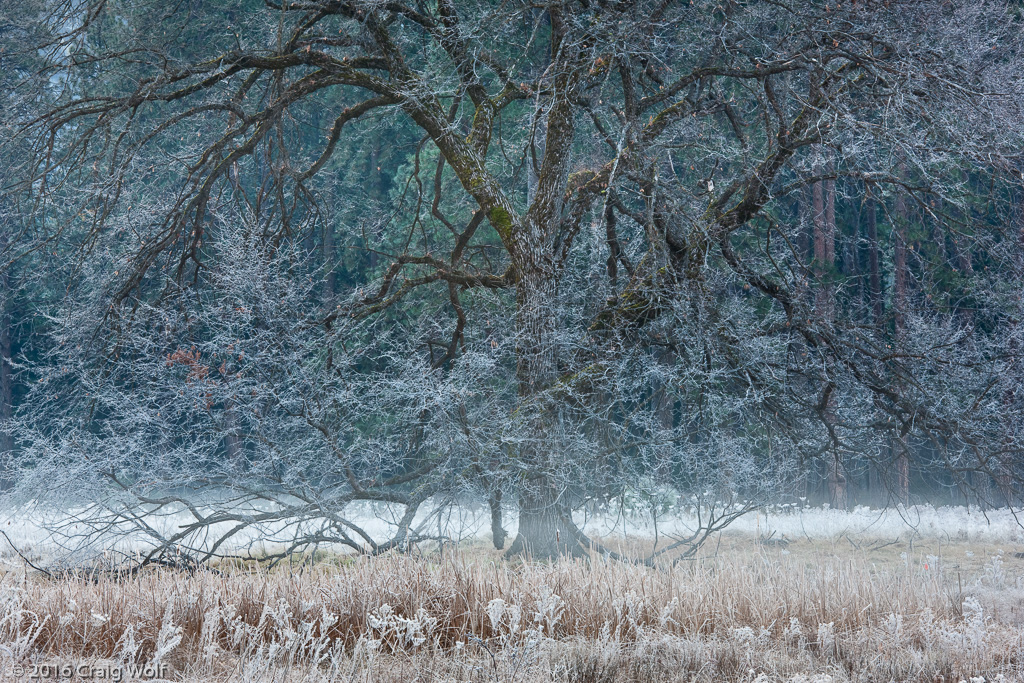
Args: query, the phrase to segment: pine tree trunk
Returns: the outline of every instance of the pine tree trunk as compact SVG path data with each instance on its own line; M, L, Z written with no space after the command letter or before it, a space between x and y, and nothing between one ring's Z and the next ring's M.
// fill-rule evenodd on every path
M908 297L909 274L907 260L907 225L909 217L905 199L898 191L895 202L894 249L894 271L893 310L895 325L895 335L898 342L906 336L906 316ZM896 493L898 500L904 504L909 504L909 489L910 477L906 438L902 434L894 448L896 459Z
M332 224L329 223L324 226L323 249L323 262L329 266L324 285L324 301L331 305L337 291L337 280L335 256L335 238Z
M894 446L896 465L896 495L899 502L905 505L909 504L909 496L910 476L909 459L907 453L907 445L905 436L898 436Z
M838 232L837 238L841 240L841 274L852 283L854 305L858 311L863 309L866 298L866 289L862 275L862 265L859 248L860 227L862 223L862 214L863 206L856 202L851 202L851 224L852 228L849 235L843 235L842 230L837 227Z
M6 272L0 279L0 288L4 289L0 303L4 307L0 312L0 488L6 488L11 482L10 472L12 471L14 443L13 436L8 431L13 414L13 369L11 363L12 350L11 327L11 317L9 312L8 289L8 276Z
M383 178L379 168L380 162L381 143L379 129L375 129L370 144L369 154L364 181L364 189L369 200L374 203L382 202L385 197ZM377 244L373 244L368 256L368 266L371 273L377 269L379 257ZM375 237L379 237L379 228L373 228L372 233Z
M864 209L867 250L868 284L868 300L870 304L871 316L870 322L880 332L884 313L884 303L881 284L880 259L880 252L877 227L877 203L873 195L871 183L865 181ZM872 501L880 505L885 503L884 482L879 462L873 459L869 464L868 478Z
M816 181L813 188L814 230L814 270L818 285L815 300L816 317L826 324L831 324L835 316L834 288L832 283L835 264L835 180ZM847 480L845 464L839 451L833 444L827 475L827 486L830 505L838 509L847 509ZM833 392L829 386L821 416L824 423L829 426L835 422ZM830 163L826 168L830 172L832 168Z
M10 486L14 443L13 437L7 430L13 417L13 368L11 363L12 357L12 318L11 314L13 295L10 274L7 270L0 271L0 489ZM7 247L7 234L0 236L0 252L5 252Z
M814 271L819 285L815 298L815 309L819 320L830 322L834 319L834 301L832 279L835 262L835 181L815 182L813 190L814 230Z
M908 219L906 204L902 195L898 193L895 205L896 224L894 228L894 275L893 308L896 338L901 339L906 333L906 322L905 318L907 303L909 274L907 270L907 256L906 223Z
M239 433L239 429L237 415L233 401L228 400L225 406L225 428L224 445L226 458L228 463L234 466L240 466L242 463L243 448L242 439Z
M877 230L877 206L872 194L872 189L870 183L865 183L866 229L867 236L869 280L869 294L872 310L872 323L878 327L881 323L884 311L881 284L879 246Z

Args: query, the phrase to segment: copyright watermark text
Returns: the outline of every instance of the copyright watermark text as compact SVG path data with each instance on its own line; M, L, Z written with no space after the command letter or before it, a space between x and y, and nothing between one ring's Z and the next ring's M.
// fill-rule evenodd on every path
M169 665L165 663L123 664L108 662L84 662L78 663L41 662L28 664L15 664L8 671L12 678L18 680L36 680L41 681L60 680L107 681L114 683L135 680L149 680L165 678L169 671Z

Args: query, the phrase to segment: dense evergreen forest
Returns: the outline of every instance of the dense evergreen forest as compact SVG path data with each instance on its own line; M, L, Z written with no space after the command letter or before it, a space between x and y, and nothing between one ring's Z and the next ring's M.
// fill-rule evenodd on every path
M61 529L72 546L112 532L149 535L154 559L173 547L207 559L248 529L272 528L291 553L331 542L374 555L437 537L437 515L453 503L490 505L494 545L539 557L598 548L572 515L613 498L653 507L681 502L700 513L701 529L658 552L685 553L738 515L768 501L808 500L840 507L934 501L999 506L1020 503L1024 260L1024 18L1018 2L943 1L573 0L568 2L323 0L27 1L0 7L0 414L6 496L76 509L74 524ZM367 501L390 511L383 537L350 514ZM184 512L189 520L166 534L144 520ZM505 539L509 513L519 519L516 538Z

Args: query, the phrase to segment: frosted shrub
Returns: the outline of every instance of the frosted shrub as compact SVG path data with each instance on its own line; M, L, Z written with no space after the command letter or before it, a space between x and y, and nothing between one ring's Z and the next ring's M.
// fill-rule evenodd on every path
M679 601L678 597L674 597L669 603L664 606L659 616L658 623L659 627L664 630L672 626L678 626L678 622L671 616L677 611L679 605Z
M138 658L141 647L141 643L137 642L135 627L129 622L119 639L115 651L115 658L122 663L134 663L138 662Z
M367 615L367 623L370 628L379 633L386 633L393 629L396 618L393 609L389 604L385 603Z
M50 620L49 614L40 618L35 612L21 608L21 598L10 602L6 605L7 609L0 619L0 632L2 636L6 654L16 661L27 657L32 651L37 640Z
M834 650L836 641L835 633L834 622L822 622L818 624L817 635L817 644L821 653L830 653Z
M644 634L644 627L642 621L648 607L646 600L640 595L630 592L623 596L615 598L613 606L619 625L620 631L627 627L632 630L633 634L638 636Z
M413 619L405 621L406 631L406 641L418 648L435 631L438 621L435 617L431 616L427 610L419 607Z
M806 644L804 639L802 626L798 617L790 617L788 626L783 631L783 639L790 645L802 649Z
M217 640L222 620L220 604L216 604L204 613L201 634L200 632L199 646L202 657L203 665L210 667L214 658L220 649Z
M973 596L969 596L963 600L962 608L964 619L964 645L969 644L976 648L983 646L986 636L986 618L984 613L984 609L979 600Z
M229 641L233 649L239 649L248 641L248 637L250 633L250 627L245 623L240 615L234 615L229 621L227 615L225 615L225 625L228 626Z
M508 630L511 635L519 632L522 619L522 609L517 605L510 605L506 611Z
M267 605L262 613L260 624L262 631L269 641L265 651L260 655L266 657L271 661L281 664L292 661L296 652L301 646L302 635L293 627L290 608L286 601L281 598L275 606Z
M748 626L742 627L731 629L731 634L734 641L741 645L751 646L757 643L757 634L754 629Z
M367 666L371 666L378 655L382 648L382 640L367 636L361 636L357 642L353 654L353 663L357 665L362 663Z
M498 632L502 617L505 611L505 601L499 598L490 600L485 610L490 621L492 630Z
M993 588L1004 588L1006 585L1006 573L1004 567L1004 561L1002 555L1002 550L998 554L993 556L984 568L984 574L981 582Z
M888 637L894 639L902 638L903 628L903 614L891 613L884 619L883 628Z
M182 628L174 626L173 619L173 600L169 600L166 607L162 621L162 625L157 637L155 650L152 659L155 664L161 663L165 657L175 650L182 640Z
M918 616L917 625L918 637L925 648L931 648L935 642L938 635L934 612L929 608L925 608Z
M437 624L437 619L433 617L424 609L420 608L412 619L405 618L396 613L390 605L385 603L367 615L367 622L370 628L379 636L381 641L392 643L393 647L407 649L416 649L425 643Z
M485 610L490 622L492 630L495 634L507 637L516 635L519 631L522 616L521 609L518 605L510 604L499 598L495 598L488 602Z
M540 596L536 603L536 611L534 617L534 622L540 629L545 630L549 636L555 635L555 629L562 615L564 607L562 598L553 592L551 588L545 585L540 588Z

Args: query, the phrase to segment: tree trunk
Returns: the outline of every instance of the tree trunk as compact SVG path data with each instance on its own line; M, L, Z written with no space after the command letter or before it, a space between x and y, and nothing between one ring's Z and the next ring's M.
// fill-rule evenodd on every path
M225 425L224 446L227 462L233 466L242 466L243 443L239 431L237 415L233 401L228 400L225 406Z
M945 268L949 262L949 256L946 244L946 233L945 226L940 217L944 209L943 201L941 196L934 198L931 204L936 215L931 222L931 236L936 252L936 256L935 260L941 268Z
M884 506L886 500L884 483L880 471L880 466L876 459L872 458L868 463L867 482L867 487L868 491L867 502L871 505Z
M522 554L538 559L552 559L565 554L576 556L584 554L565 494L572 464L559 447L560 439L557 430L561 398L551 394L558 378L560 313L557 309L560 273L553 257L555 240L563 219L563 207L575 133L575 112L572 105L576 71L568 67L555 77L552 88L560 95L553 98L544 123L543 157L527 214L514 233L513 262L518 272L516 305L517 379L523 434L520 457L525 475L519 493L519 530L506 556ZM558 55L563 25L552 18L552 55Z
M334 228L332 222L328 222L324 227L323 247L323 262L327 265L328 269L324 285L324 301L328 304L332 304L337 290L337 282Z
M909 505L909 493L910 477L909 458L907 454L907 449L906 436L897 437L892 449L895 451L896 471L896 489L895 493L899 502L905 505Z
M814 182L813 193L814 227L814 272L819 285L815 298L815 307L818 319L830 323L834 320L834 301L832 281L835 262L835 181Z
M371 202L375 205L385 199L385 190L382 175L380 169L380 162L381 144L379 128L375 128L370 143L368 160L366 167L366 175L364 179L364 191ZM368 266L371 273L377 269L379 257L378 252L379 246L376 242L370 246ZM379 226L375 226L370 233L378 239L380 230Z
M877 229L877 206L872 194L872 188L870 183L865 183L865 204L869 278L869 294L872 310L872 323L878 327L881 323L884 311L881 284L879 249Z
M540 477L528 483L519 496L519 526L516 538L506 553L506 557L520 555L539 560L549 560L564 556L580 557L585 554L577 539L575 526L570 523L570 509L560 497L561 486L546 477Z
M0 272L0 488L7 488L11 482L12 463L14 444L13 436L8 431L13 414L13 368L11 363L12 357L12 314L13 295L10 274L6 269ZM0 237L0 253L6 253L9 237L5 234Z
M570 519L570 509L565 500L565 483L553 453L558 439L552 427L556 422L557 400L547 394L557 375L557 315L551 304L557 300L557 283L545 261L542 250L537 249L531 259L533 267L521 276L517 290L517 380L519 387L520 410L524 413L524 439L520 455L528 473L519 493L519 526L517 535L505 556L523 555L540 560L554 559L563 555L578 556L584 554Z
M813 191L814 227L813 237L814 259L814 270L818 286L815 298L816 318L829 326L835 318L835 303L833 287L833 277L835 265L835 181L831 179L814 183ZM846 509L848 505L846 468L837 445L833 443L827 476L827 486L830 505L838 509ZM833 391L830 387L825 389L826 395L821 417L827 428L835 422ZM830 172L833 165L829 164L825 169Z
M894 275L893 308L896 341L901 342L906 334L906 316L908 295L909 275L907 261L907 225L909 217L905 199L901 192L897 192L895 203L894 248ZM908 449L905 436L901 435L894 447L896 462L896 493L898 500L904 504L909 504L909 483L910 479Z
M12 434L8 431L13 414L13 369L11 363L12 350L10 305L9 298L8 276L5 272L0 278L0 287L4 291L0 297L0 305L4 306L0 312L0 488L7 488L11 481L14 440Z
M798 264L797 277L794 287L795 297L802 301L807 301L811 291L808 273L812 265L813 255L812 239L816 214L815 210L813 186L804 185L797 196L795 215L797 228L794 243L795 258ZM796 495L805 499L811 498L820 482L815 461L808 461L801 455L799 461L800 480ZM806 352L805 343L796 336L790 336L788 356L795 357ZM796 379L800 387L799 391L813 392L813 388L803 375L799 375Z
M866 299L866 289L863 279L859 245L863 206L856 202L851 202L851 229L848 235L842 235L842 230L837 228L838 236L841 240L841 274L852 283L854 308L858 311L862 310Z
M488 499L489 509L490 507L492 539L495 549L500 550L504 549L507 533L503 526L503 516L501 504L502 498L502 491L499 489L491 494Z
M898 340L902 339L906 332L906 322L905 318L907 306L908 286L909 274L907 270L907 245L906 224L908 219L906 204L902 194L898 193L895 204L894 247L894 275L893 308L895 327L895 333Z
M884 302L881 283L880 260L880 252L877 225L877 204L871 183L865 182L864 206L868 276L868 299L870 306L870 322L880 333L884 314ZM872 501L883 506L886 499L883 467L875 458L869 462L869 486Z

